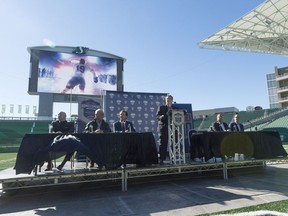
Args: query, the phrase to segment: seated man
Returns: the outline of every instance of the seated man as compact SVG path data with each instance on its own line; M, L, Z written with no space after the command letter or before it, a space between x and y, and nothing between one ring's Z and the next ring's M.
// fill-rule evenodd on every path
M127 121L128 116L128 112L124 110L122 110L121 112L120 110L119 117L120 117L119 121L118 121L113 124L114 132L135 132L135 130L132 123L133 122Z
M52 133L59 133L70 134L74 132L74 123L72 122L68 122L66 119L66 113L61 111L58 115L58 120L52 122ZM62 169L68 160L70 160L70 159L74 153L74 152L67 154L62 162L57 168L58 170L62 170ZM48 161L47 169L44 171L52 170L52 161Z
M223 116L220 112L219 114L218 112L216 121L212 124L211 129L211 131L218 132L225 131L229 131L229 128L227 123L223 121Z
M238 132L242 132L244 131L244 127L243 124L240 123L240 117L239 113L236 113L234 116L233 120L234 121L229 124L229 128L231 131Z
M85 129L84 128L84 133L106 133L111 132L111 130L109 125L104 119L104 111L101 109L97 109L95 112L95 118L91 121L87 123ZM98 164L99 171L100 170L105 169L104 165L101 164L101 165ZM94 167L94 163L95 163L92 159L90 163L90 168Z

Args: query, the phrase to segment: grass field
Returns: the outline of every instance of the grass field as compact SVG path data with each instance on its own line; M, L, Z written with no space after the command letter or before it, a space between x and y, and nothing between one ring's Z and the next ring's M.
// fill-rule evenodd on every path
M8 168L14 167L16 160L17 153L0 153L0 171Z
M210 214L205 214L201 216L206 216L224 214L232 214L248 212L253 212L262 210L271 211L275 211L284 213L288 213L288 200L284 200L284 201L271 202L266 204L261 204L259 205L242 208L219 212Z

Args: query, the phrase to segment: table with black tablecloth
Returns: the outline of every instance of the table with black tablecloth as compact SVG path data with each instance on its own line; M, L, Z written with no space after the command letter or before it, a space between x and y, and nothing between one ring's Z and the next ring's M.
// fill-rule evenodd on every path
M53 151L65 152L78 151L84 153L89 151L90 156L96 158L96 163L105 165L109 169L113 169L123 164L138 164L143 166L153 164L157 164L158 162L157 150L154 136L151 131L144 133L111 133L101 134L91 133L71 134L80 141L78 144L61 146L54 146ZM16 170L16 174L26 173L30 174L35 166L40 160L44 161L53 159L53 154L47 151L56 136L60 134L26 134L23 138L18 152L14 169Z
M259 131L255 132L197 132L192 134L190 138L190 148L191 158L198 158L205 157L206 161L213 157L233 157L235 153L244 154L245 158L265 159L269 159L279 157L286 157L287 153L283 147L281 141L280 136L278 132L266 131Z

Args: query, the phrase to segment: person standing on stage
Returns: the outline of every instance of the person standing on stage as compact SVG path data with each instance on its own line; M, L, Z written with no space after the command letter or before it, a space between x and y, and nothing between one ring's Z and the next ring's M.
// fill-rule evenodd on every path
M104 111L101 109L97 109L95 112L95 117L92 121L88 122L84 130L84 133L107 133L111 132L111 129L109 125L104 119ZM90 168L93 168L95 162L91 160L90 163ZM101 170L105 169L104 166L100 165L102 166L98 166L99 170Z
M230 131L239 132L244 132L244 127L242 123L240 123L240 117L239 113L237 113L234 115L233 122L230 123L229 126Z
M133 123L129 121L127 121L128 116L128 112L124 110L121 110L119 114L119 121L115 122L113 125L114 132L135 132L135 130L133 126Z
M58 113L58 120L54 121L51 123L52 127L52 133L57 133L70 134L74 133L74 122L68 122L66 119L66 113L62 111ZM74 152L67 154L62 162L57 168L57 169L62 170L62 169L68 160L70 160L70 159L74 153ZM52 161L48 161L47 169L44 171L52 170Z
M167 95L165 98L165 104L158 107L158 109L156 115L158 122L158 126L159 142L160 140L159 147L159 153L160 165L162 165L164 160L166 159L167 150L168 142L168 116L172 109L173 97L172 95Z
M211 131L218 132L229 131L229 128L227 123L225 122L223 122L223 115L220 113L217 114L217 119L213 124L212 122Z

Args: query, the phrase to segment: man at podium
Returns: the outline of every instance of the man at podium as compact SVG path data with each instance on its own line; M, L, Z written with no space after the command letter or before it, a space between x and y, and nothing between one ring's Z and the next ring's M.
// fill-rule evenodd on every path
M160 161L160 165L162 165L164 160L166 159L167 150L168 142L168 116L172 109L173 97L172 95L167 95L165 98L165 104L158 107L158 109L156 115L158 121L158 125L159 141L160 141L159 146L159 152L160 158L159 156Z

